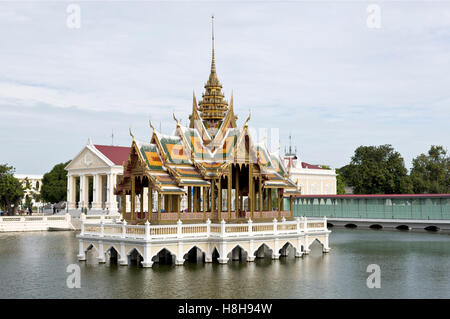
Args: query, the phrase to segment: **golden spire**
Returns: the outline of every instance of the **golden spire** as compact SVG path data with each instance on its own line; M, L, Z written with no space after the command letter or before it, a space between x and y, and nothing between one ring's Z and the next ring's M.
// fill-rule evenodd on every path
M214 41L214 16L213 14L211 18L212 20L212 58L211 69L211 73L215 73L216 72L215 61Z
M202 119L206 121L211 128L217 128L220 122L224 119L226 112L228 108L228 102L224 99L224 95L222 92L222 85L218 79L216 71L215 58L214 35L214 16L211 17L212 25L212 52L211 71L207 82L204 87L205 91L202 95L202 100L199 101L198 106L198 110L200 113Z
M214 35L214 15L211 16L212 26L212 30L211 28L212 36L212 53L211 70L210 75L208 80L207 85L211 86L215 86L220 85L221 88L221 86L218 80L216 72L215 58L215 54Z

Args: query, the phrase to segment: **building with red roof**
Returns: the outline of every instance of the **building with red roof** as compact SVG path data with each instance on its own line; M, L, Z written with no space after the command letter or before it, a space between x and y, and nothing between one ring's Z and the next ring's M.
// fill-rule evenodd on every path
M118 210L120 198L114 194L114 189L116 185L123 177L123 163L127 161L130 151L130 147L93 144L90 138L87 144L73 159L66 167L68 174L67 191L68 209L84 208L114 212Z

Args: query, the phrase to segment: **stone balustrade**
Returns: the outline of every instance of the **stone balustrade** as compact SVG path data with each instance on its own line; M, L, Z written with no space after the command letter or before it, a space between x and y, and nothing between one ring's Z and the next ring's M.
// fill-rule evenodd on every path
M71 216L68 214L64 215L38 216L8 216L0 217L0 232L28 231L43 231L47 230L51 228L64 229L72 229L71 222Z
M216 223L213 225L209 219L205 223L193 224L183 224L180 219L177 224L163 225L152 225L148 222L144 225L128 225L125 221L113 224L106 224L103 219L98 223L91 223L87 220L82 223L80 236L103 237L113 237L152 240L157 240L175 238L189 238L200 237L204 238L215 237L226 238L224 237L269 235L280 234L294 234L320 232L327 230L327 225L326 218L319 218L310 219L297 217L295 221L287 221L283 218L280 222L275 219L272 222L256 223L250 220L246 223L226 223L223 219L220 224Z

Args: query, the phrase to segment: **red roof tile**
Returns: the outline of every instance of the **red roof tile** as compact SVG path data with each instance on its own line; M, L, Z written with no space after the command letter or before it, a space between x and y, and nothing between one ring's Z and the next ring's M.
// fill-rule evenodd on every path
M302 167L302 168L313 169L323 169L322 167L315 165L314 165L304 162L301 163Z
M104 155L116 165L122 165L124 161L126 161L128 158L130 151L130 147L117 146L99 145L94 145L94 147Z

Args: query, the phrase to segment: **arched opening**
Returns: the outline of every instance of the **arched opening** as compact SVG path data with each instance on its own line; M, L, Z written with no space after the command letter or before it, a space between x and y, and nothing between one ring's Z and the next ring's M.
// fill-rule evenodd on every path
M128 263L129 265L142 266L143 257L142 256L137 250L137 249L134 248L128 255Z
M85 251L86 261L89 264L96 264L97 262L97 256L98 256L97 252L97 248L92 244L90 244L86 249Z
M111 264L117 264L118 262L118 256L119 256L118 252L114 247L110 247L105 253L105 259Z
M396 227L397 230L408 231L411 229L409 226L405 225L400 225Z
M440 230L440 228L434 225L429 225L431 226L428 226L423 229L427 230L425 231L436 232Z
M330 223L327 223L327 228L331 228L334 227L334 224Z
M167 265L170 265L175 263L175 258L176 256L170 252L170 251L165 248L164 248L156 254L152 259L153 262L156 263Z
M353 229L357 228L357 225L352 223L348 223L350 224L346 224L345 227L348 228Z
M213 248L212 257L212 262L217 263L218 263L219 253L216 247Z
M279 250L280 257L284 257L289 258L287 257L294 258L295 258L296 250L296 249L290 242L286 242L284 246Z
M370 229L379 230L383 228L383 226L379 224L373 224L369 226Z
M190 263L204 263L205 261L205 254L201 249L196 246L195 246L189 250L184 256L183 258Z
M322 254L324 246L322 242L318 239L317 238L312 242L311 242L309 246L310 254L314 255L317 254Z
M245 261L247 258L247 254L243 248L238 245L239 246L234 247L232 251L229 253L227 257L232 260L235 261Z
M269 248L266 244L263 244L255 251L254 256L257 258L271 258L273 253L273 250Z

